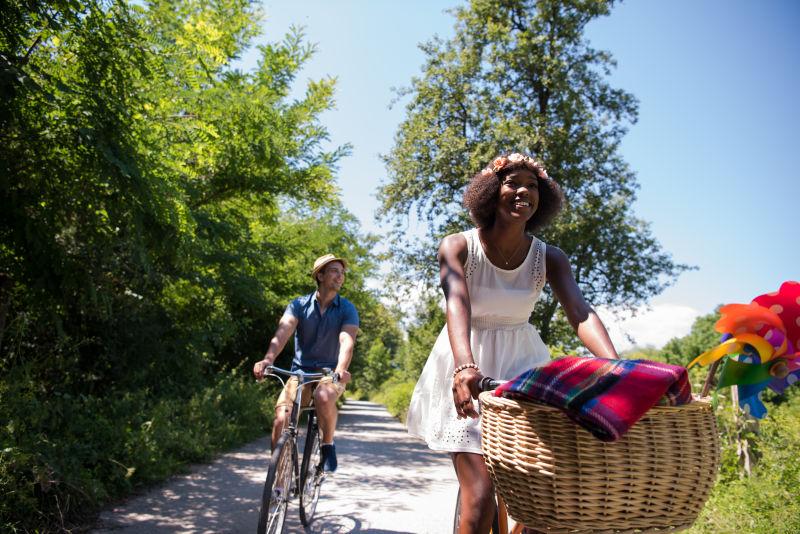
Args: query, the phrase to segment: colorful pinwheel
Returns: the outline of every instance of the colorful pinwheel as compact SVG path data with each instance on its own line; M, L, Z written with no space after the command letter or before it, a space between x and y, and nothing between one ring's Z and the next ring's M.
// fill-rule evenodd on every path
M757 418L763 418L767 411L760 398L761 391L768 386L778 394L800 379L800 283L793 281L783 283L778 291L757 297L749 304L732 304L724 306L720 309L721 316L714 328L723 335L720 344L699 356L689 364L688 369L696 364L707 365L719 360L723 362L717 388L737 385L739 390L739 403L742 410Z

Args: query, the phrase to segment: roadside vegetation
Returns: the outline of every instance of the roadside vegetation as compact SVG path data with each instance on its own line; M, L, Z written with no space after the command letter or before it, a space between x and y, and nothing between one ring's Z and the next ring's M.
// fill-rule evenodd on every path
M299 98L290 97L297 73L315 51L298 30L287 28L285 36L273 36L261 47L258 67L246 73L232 66L258 34L260 15L256 5L246 0L125 2L116 0L64 0L4 3L0 49L0 377L0 532L60 532L88 522L103 504L262 434L270 427L275 387L254 382L250 372L290 299L314 289L309 269L316 257L329 251L352 260L344 294L360 309L363 332L356 349L354 374L362 377L361 362L391 359L401 340L396 320L365 285L365 274L375 271L374 236L361 234L357 221L341 204L335 182L336 164L350 147L329 147L320 115L334 105L334 80L310 80ZM278 363L288 364L291 347Z
M456 37L422 44L426 58L421 75L397 96L407 105L378 195L390 249L383 258L376 255L378 237L363 233L337 192L336 167L351 147L330 145L321 116L335 105L335 79L312 80L295 96L298 73L316 50L299 29L286 28L285 35L259 36L260 9L251 1L13 0L4 4L0 29L0 524L2 532L59 532L84 528L104 504L268 432L277 386L271 380L257 385L250 375L289 300L314 289L309 269L315 257L331 252L351 260L343 294L357 306L361 321L349 392L384 403L402 420L416 380L445 321L436 292L435 249L441 236L470 226L458 202L468 175L509 146L537 153L564 187L571 207L541 238L558 244L573 259L578 282L592 304L632 308L656 295L690 266L675 262L632 210L639 184L617 147L639 113L636 97L607 83L614 58L583 41L583 28L592 20L609 14L614 2L475 0L455 9ZM714 493L692 532L800 532L800 395L790 389L787 395L768 397L769 415L757 425L733 416L729 397L718 395L724 461ZM697 320L689 336L628 355L684 364L717 341L712 314ZM555 354L575 351L578 345L548 289L531 319ZM380 293L366 285L381 259L395 264ZM246 73L233 65L258 38L259 65ZM412 217L428 225L422 240L406 231ZM405 318L390 302L411 304L413 319ZM291 346L276 363L288 366ZM701 379L699 369L691 375L696 390Z
M718 426L720 431L722 452L719 475L709 500L694 526L687 533L800 533L800 501L797 497L797 490L800 486L800 464L796 460L800 451L800 388L793 386L779 396L767 388L762 395L768 412L764 419L758 420L747 416L733 406L730 388L724 388L714 393ZM715 312L698 318L687 335L670 341L661 349L634 350L624 356L628 358L647 358L685 366L698 355L719 343L720 336L713 327L720 315ZM700 392L709 367L695 366L689 371L694 392Z

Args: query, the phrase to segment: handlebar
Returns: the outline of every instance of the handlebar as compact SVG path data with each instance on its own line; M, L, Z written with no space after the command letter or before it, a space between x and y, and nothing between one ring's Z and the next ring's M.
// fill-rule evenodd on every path
M281 375L287 377L294 376L303 379L309 379L314 380L332 376L334 384L338 382L340 378L339 374L334 372L329 368L322 368L322 372L313 373L311 372L305 372L301 370L296 371L292 371L277 367L273 365L264 367L263 372L264 377L271 374Z
M481 392L491 391L497 388L501 385L507 381L498 380L492 379L494 378L484 376L479 382L478 386Z

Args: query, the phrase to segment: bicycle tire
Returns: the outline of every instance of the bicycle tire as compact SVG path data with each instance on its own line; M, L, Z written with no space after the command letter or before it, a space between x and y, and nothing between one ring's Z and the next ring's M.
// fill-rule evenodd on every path
M308 527L312 521L320 495L321 485L325 477L321 462L320 441L318 424L313 412L309 412L307 429L300 475L300 490L299 509L302 526Z
M453 534L458 534L460 523L461 502L460 501L460 486L457 493L453 524Z
M278 534L282 532L289 500L291 499L293 467L293 457L291 436L289 432L284 432L279 439L273 451L263 491L257 533L262 534Z

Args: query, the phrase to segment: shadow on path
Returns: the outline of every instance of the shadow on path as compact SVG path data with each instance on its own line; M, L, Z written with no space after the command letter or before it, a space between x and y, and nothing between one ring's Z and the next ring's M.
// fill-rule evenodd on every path
M455 476L448 456L430 451L422 442L408 436L404 428L379 405L361 401L348 401L341 410L336 439L340 467L335 474L330 475L323 486L316 518L308 529L301 527L296 501L291 504L287 516L285 532L334 533L354 532L379 534L440 533L450 529L456 490ZM188 474L175 477L166 484L103 512L98 522L98 533L115 532L127 534L173 532L234 533L255 533L261 494L269 460L267 437L220 457L210 465L194 466Z

